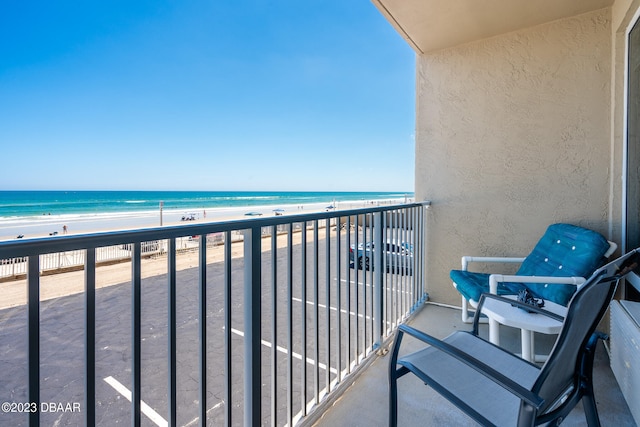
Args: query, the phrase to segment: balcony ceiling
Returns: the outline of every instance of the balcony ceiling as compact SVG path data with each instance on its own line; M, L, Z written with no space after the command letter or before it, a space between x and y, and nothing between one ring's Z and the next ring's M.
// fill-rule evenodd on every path
M371 0L396 29L407 41L417 53L425 53L537 25L607 7L611 5L614 0Z

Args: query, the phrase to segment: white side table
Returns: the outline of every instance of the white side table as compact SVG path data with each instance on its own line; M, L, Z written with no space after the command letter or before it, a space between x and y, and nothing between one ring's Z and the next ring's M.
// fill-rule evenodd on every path
M481 312L489 318L489 340L494 344L499 345L499 324L521 329L521 337L522 355L523 359L532 362L545 360L547 356L541 356L536 360L533 332L548 334L558 334L562 327L562 322L550 318L544 315L536 313L529 313L524 310L494 299L487 298L484 302ZM543 309L559 315L565 317L567 312L567 308L563 306L546 300ZM517 296L504 296L507 298L517 300Z

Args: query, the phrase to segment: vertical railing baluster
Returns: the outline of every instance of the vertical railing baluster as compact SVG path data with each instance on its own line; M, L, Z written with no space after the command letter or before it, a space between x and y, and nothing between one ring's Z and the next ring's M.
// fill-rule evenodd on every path
M348 375L351 371L351 294L351 258L353 254L353 263L354 277L357 273L357 246L352 251L351 246L351 216L347 216L346 235L346 250L349 251L349 261L347 266L346 283L346 289L345 296L346 300L345 304L346 308L346 326L345 359L345 368Z
M405 276L407 277L408 295L410 304L408 314L412 313L415 309L414 300L414 296L413 283L412 276L408 275L409 261L408 257L404 257L406 266L405 269L406 271ZM412 240L411 236L413 232L412 228L412 210L410 208L406 209L407 214L407 224L406 239L405 243L409 244Z
M415 253L418 249L420 240L419 233L421 229L420 224L420 208L415 208L414 219L414 228L415 226L414 236L413 249L414 255L412 259L412 267L414 276L414 280L416 291L417 300L421 302L422 296L420 291L415 261L416 260Z
M417 284L419 291L421 301L424 294L422 286L422 264L424 259L423 244L424 225L423 220L424 207L417 208L418 218L418 224L417 243L415 249L414 260L413 260L416 271L416 278Z
M417 308L417 303L420 299L418 290L417 285L414 259L413 255L417 246L417 228L416 230L417 223L417 212L416 208L412 208L412 228L411 249L410 253L412 257L408 258L408 262L410 263L409 267L411 271L412 288L414 295L413 299L414 301L414 308Z
M177 297L176 282L176 239L173 237L168 240L168 251L167 255L168 265L167 264L168 273L168 354L168 426L173 427L176 425L177 408L177 351L176 342L177 338L176 323L176 301Z
M372 249L370 257L370 282L368 291L369 295L368 303L369 301L369 331L368 342L365 348L373 348L374 340L374 319L373 296L373 289L375 272L375 268L381 269L381 263L377 264L377 267L374 268L375 263L374 261L376 257L374 248L375 248L374 238L375 220L375 214L371 213L369 215L369 239ZM381 252L385 249L379 246L377 252ZM365 313L368 307L365 304ZM365 351L365 357L367 354Z
M37 410L29 413L29 425L35 427L39 426L40 420L40 345L40 258L39 255L32 255L28 257L27 289L28 299L28 362L29 366L28 381L28 397L30 403L35 403Z
M96 257L95 248L89 248L86 250L85 269L84 273L85 279L85 425L90 426L95 424L95 290L96 268Z
M409 299L410 303L409 314L413 312L415 308L414 300L414 296L413 281L412 276L405 274L407 278L408 286L408 291ZM406 209L407 213L407 238L406 243L408 244L413 241L411 236L413 232L412 227L412 208ZM409 260L407 256L404 257L406 266L405 268L408 274L409 264Z
M225 426L232 426L232 361L232 330L232 297L231 293L232 285L232 270L231 231L226 231L224 237L224 330L225 366L225 415Z
M407 300L407 309L406 314L408 315L412 310L411 286L411 282L410 278L407 273L408 264L407 257L403 255L402 259L403 265L403 277L405 281L405 288ZM408 244L410 237L410 213L409 209L403 208L404 214L404 223L403 234L404 232L403 240L403 244Z
M341 320L342 316L341 309L342 309L341 292L342 285L341 284L342 261L341 246L341 222L342 218L338 216L336 227L336 311L337 315L336 322L336 354L337 374L336 383L340 383L342 376L342 347L341 343L342 335L342 324Z
M422 280L422 263L424 260L423 244L424 240L424 223L423 221L424 207L420 206L417 210L417 216L418 226L417 239L418 243L416 247L419 253L418 257L414 258L414 263L417 267L417 272L416 277L417 287L419 291L420 295L420 300L424 301L423 297L424 293L423 285Z
M388 252L383 255L383 265L384 263L381 295L382 297L381 308L382 306L381 321L382 328L381 333L383 337L387 336L387 331L388 305L387 307L388 297L387 293L390 268L389 263L394 254ZM390 243L387 233L387 210L380 213L382 226L382 240L385 247Z
M362 274L364 275L365 270L364 249L362 254L360 253L359 234L359 225L360 219L359 215L356 215L356 226L354 235L355 245L356 264L354 268L355 281L354 288L354 359L354 364L357 365L359 360L360 330L359 332L359 315L360 311L359 306L359 291L360 285L359 280L360 270L360 266L362 266Z
M399 267L399 258L394 256L394 291L395 297L394 306L395 308L394 319L396 327L399 325L399 320L401 309L401 296L399 287L400 280L398 275ZM395 244L398 244L399 237L398 226L398 209L393 210L393 237Z
M330 370L331 364L331 334L330 323L331 315L330 311L331 307L331 301L330 297L331 293L331 277L330 273L331 269L330 247L331 247L330 219L326 219L326 232L325 273L325 293L326 291L325 302L326 306L325 313L326 318L325 343L326 365L325 373L326 391L328 394L331 390ZM338 316L339 314L339 306L338 308Z
M362 329L363 327L362 336L362 350L358 359L358 363L366 356L367 352L367 290L368 278L370 278L370 272L372 261L373 263L371 248L369 248L369 252L367 252L367 243L371 241L367 239L367 222L369 218L369 214L363 214L363 228L362 232L363 236L363 249L365 256L365 260L363 272L362 301ZM369 263L365 262L369 257ZM369 268L367 268L367 264L369 264Z
M287 426L293 426L293 309L292 305L293 301L293 223L289 223L287 238L287 317L288 321L287 328L287 382L288 386L287 391Z
M415 208L414 219L414 225L415 229L414 234L414 240L412 249L412 253L413 257L411 258L412 266L412 272L414 276L414 280L415 286L416 291L417 301L422 301L422 295L419 284L416 265L416 251L419 251L419 247L420 239L419 234L421 229L420 224L420 208Z
M314 337L314 401L316 405L319 403L319 393L320 389L319 378L319 347L320 342L319 335L319 249L318 245L319 233L319 224L318 220L314 220L314 226L313 263L314 267L313 288Z
M401 270L400 278L401 286L400 284L402 299L402 318L405 319L407 312L407 283L406 276L404 270L404 257L400 257L400 272ZM400 238L398 243L402 244L405 240L405 236L406 226L405 221L407 217L407 213L405 209L402 208L400 218Z
M403 317L404 309L404 297L402 285L403 284L402 267L402 260L400 255L397 260L397 269L396 286L398 294L397 304L398 306L398 315L397 319L399 325ZM402 210L398 209L396 212L397 217L396 226L396 244L400 245L402 241Z
M408 254L410 255L408 259L410 264L411 276L414 292L414 305L416 309L418 306L417 302L420 300L420 293L418 287L417 274L415 261L416 259L416 254L418 246L418 236L419 224L418 220L419 216L419 211L414 208L412 210L413 214L412 225L412 229L411 252Z
M404 267L404 275L406 284L407 302L408 302L407 309L407 317L413 310L413 305L411 289L411 282L410 278L407 273L408 266L408 262L407 257L403 257ZM405 214L405 233L404 244L408 243L410 238L410 209L404 208Z
M307 221L302 221L301 252L301 310L301 406L301 415L306 417L307 399L307 326L307 318L306 314L307 298L306 294L307 286Z
M383 317L383 323L384 327L383 332L383 336L388 336L390 332L390 324L391 314L389 305L391 298L389 291L390 289L390 283L392 275L388 273L392 272L391 263L394 255L385 257L385 272L383 284L383 304L384 308ZM391 242L389 234L389 221L388 210L383 213L383 242Z
M271 328L272 332L271 339L271 375L272 379L271 386L271 424L275 427L277 424L277 363L277 260L277 225L271 227L271 265L272 269L271 274Z
M132 258L132 426L139 427L141 423L141 243L136 241L133 245Z
M198 261L199 273L198 288L199 308L198 312L199 320L199 411L200 427L206 427L207 409L207 270L207 234L201 234L199 241L199 263Z
M256 426L261 424L261 333L261 247L261 227L253 226L252 228L245 230L244 241L244 326L245 330L244 339L244 388L245 392L244 409L244 426Z
M386 253L383 241L382 213L376 212L373 218L373 231L374 229L373 242L374 248L376 249L373 253L374 259L373 264L372 299L372 318L373 322L372 339L372 350L376 350L381 346L382 340L382 287L383 276L385 269L383 263L384 254Z
M422 294L422 299L426 294L425 281L425 277L426 271L425 271L427 251L428 234L426 218L427 214L426 210L429 207L420 207L421 217L421 231L420 235L421 241L421 255L419 259L420 261L420 283Z
M407 258L403 256L404 270L405 272L403 276L405 279L405 283L407 302L407 307L406 314L407 316L411 313L413 305L411 294L411 285L409 276L407 274ZM410 233L409 229L410 223L410 212L408 208L404 208L404 243L408 243Z

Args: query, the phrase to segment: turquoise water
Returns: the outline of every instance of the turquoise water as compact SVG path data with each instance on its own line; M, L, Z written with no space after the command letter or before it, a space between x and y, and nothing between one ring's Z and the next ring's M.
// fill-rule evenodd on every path
M328 203L347 201L394 199L398 198L413 197L413 193L395 192L227 192L169 191L0 191L0 220L47 216L98 214L157 211L161 201L165 210L194 210L275 205L289 206L316 203Z
M0 191L0 240L12 239L19 236L28 238L68 233L85 233L107 230L135 229L162 225L181 224L185 216L198 220L213 221L234 218L245 218L248 212L256 212L262 215L274 215L278 209L286 213L304 213L305 208L321 210L335 202L338 209L361 208L372 202L386 200L402 201L413 198L413 193L393 192L223 192L171 191ZM162 201L163 207L159 209Z

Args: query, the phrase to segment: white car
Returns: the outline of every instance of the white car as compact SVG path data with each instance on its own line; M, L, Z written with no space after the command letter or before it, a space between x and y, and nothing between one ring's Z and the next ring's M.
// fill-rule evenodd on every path
M386 259L386 265L387 271L397 272L397 271L411 275L413 271L413 245L406 242L402 242L398 244L389 240L385 245L384 251L384 255ZM356 263L358 269L372 270L375 250L374 243L369 242L365 245L359 243L357 252L353 243L349 249L350 268L355 268Z

